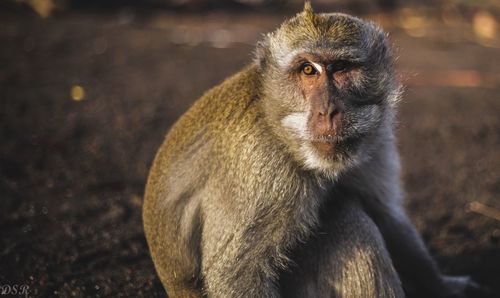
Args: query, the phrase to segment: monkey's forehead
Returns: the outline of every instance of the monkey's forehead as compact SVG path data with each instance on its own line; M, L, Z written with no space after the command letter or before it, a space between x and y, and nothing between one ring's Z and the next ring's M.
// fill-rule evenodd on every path
M382 30L374 24L346 14L336 13L309 14L302 12L293 18L284 22L277 30L269 34L267 38L270 46L270 50L280 66L287 67L292 60L300 53L318 53L321 55L329 54L330 57L336 57L346 59L352 59L361 62L366 58L373 49L381 45L385 37Z
M366 32L370 30L372 26L366 22L354 17L345 14L337 13L309 14L301 13L295 17L285 22L276 32L275 37L281 39L293 48L302 46L307 43L319 41L325 43L329 42L333 44L346 45L346 46L359 44L366 36Z

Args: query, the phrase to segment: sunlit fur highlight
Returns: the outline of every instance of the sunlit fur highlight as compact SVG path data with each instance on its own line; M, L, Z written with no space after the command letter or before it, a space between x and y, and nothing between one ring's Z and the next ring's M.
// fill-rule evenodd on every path
M433 290L446 289L423 243L402 210L399 177L399 158L393 133L394 111L400 88L394 77L392 54L384 33L374 25L344 14L317 14L307 2L304 11L264 37L257 47L255 61L204 94L171 128L157 154L150 171L144 197L143 213L145 234L157 272L170 297L376 297L391 298L404 296L399 277L392 264L405 272L415 274L416 289L432 284L437 285ZM321 154L310 145L312 136L307 126L310 108L304 98L290 65L296 56L304 53L326 55L357 61L361 66L358 73L353 74L352 84L337 94L345 103L343 128L334 141L344 142L354 138L360 141L359 146L349 145L330 155ZM414 271L415 266L426 270ZM425 297L446 295L420 295Z

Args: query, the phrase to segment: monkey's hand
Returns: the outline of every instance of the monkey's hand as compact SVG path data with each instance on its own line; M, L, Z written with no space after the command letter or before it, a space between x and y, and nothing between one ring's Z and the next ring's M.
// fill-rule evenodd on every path
M456 298L479 297L483 297L484 293L479 284L474 281L470 276L442 276L444 285L446 290L446 295L443 297L450 298Z

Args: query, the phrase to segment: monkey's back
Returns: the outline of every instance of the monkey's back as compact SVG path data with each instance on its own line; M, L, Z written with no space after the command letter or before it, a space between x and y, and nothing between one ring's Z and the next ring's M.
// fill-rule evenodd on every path
M206 92L188 109L172 127L168 133L165 140L160 149L157 158L170 158L175 156L182 152L191 146L195 138L202 134L207 134L211 137L217 137L217 134L225 129L220 125L229 121L237 121L242 114L251 104L255 100L257 95L255 92L250 93L246 90L257 91L259 83L256 67L252 66L247 67ZM164 148L168 148L168 152L163 152Z
M225 161L231 155L238 154L238 138L253 138L249 134L262 116L257 104L260 88L256 66L251 65L205 93L172 127L168 133L156 156L150 171L145 192L143 210L144 229L156 268L163 283L169 286L169 294L176 296L195 296L199 295L200 247L202 223L201 205L203 200L199 195L208 196L206 186L209 174L215 171L225 171L229 175L241 175L235 172L233 167L227 168ZM185 287L192 287L194 292L185 292ZM233 148L227 153L227 147Z

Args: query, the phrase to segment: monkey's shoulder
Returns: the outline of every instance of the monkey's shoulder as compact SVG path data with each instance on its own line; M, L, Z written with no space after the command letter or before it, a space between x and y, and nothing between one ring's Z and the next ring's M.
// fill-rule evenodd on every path
M191 117L191 121L197 118L201 115L213 125L221 125L226 126L240 120L245 114L252 113L256 113L253 110L254 104L260 95L260 78L258 70L256 66L252 64L246 67L239 72L228 78L220 84L207 91L193 106L186 114L187 119Z
M184 187L200 189L213 172L240 172L247 169L239 166L247 159L252 159L254 155L264 156L264 146L269 146L270 132L264 127L263 114L258 103L260 99L260 84L258 71L256 65L250 65L209 90L198 99L193 105L173 126L168 133L156 156L150 171L148 182L149 188L169 190L169 195L174 202L177 194L182 194ZM174 192L172 188L178 189L180 193ZM265 167L259 164L259 168Z
M202 139L212 142L217 141L218 138L228 137L227 134L236 134L245 128L249 129L260 116L260 108L255 104L259 99L261 90L260 83L259 74L256 66L252 64L246 67L239 72L228 78L218 85L210 89L202 95L180 119L176 122L167 135L164 146L169 148L170 151L178 149L183 152L194 143Z

